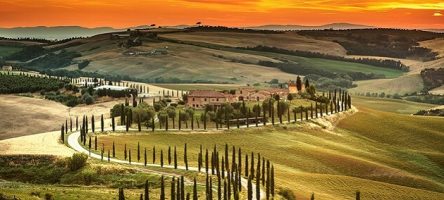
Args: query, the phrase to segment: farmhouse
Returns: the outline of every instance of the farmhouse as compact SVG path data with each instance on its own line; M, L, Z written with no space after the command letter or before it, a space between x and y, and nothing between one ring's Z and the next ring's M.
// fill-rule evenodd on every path
M203 108L207 105L212 105L216 107L221 105L227 102L230 102L230 99L233 100L235 99L229 97L232 95L227 95L221 92L219 92L211 90L194 90L189 92L187 99L187 106L195 108Z
M220 106L225 103L230 103L242 101L262 101L274 95L278 95L284 98L288 94L288 90L280 88L271 88L260 90L254 88L248 87L242 87L235 91L234 94L230 93L226 93L210 90L194 90L189 92L187 99L187 106L195 108L203 108L207 105Z
M4 71L13 71L13 67L11 66L3 66L2 69Z

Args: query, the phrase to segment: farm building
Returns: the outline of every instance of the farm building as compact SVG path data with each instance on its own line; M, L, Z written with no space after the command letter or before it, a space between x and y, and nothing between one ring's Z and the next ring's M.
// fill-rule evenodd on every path
M212 105L216 107L221 105L225 103L230 103L242 101L262 101L274 95L278 95L284 98L288 94L288 90L279 88L271 88L260 90L254 88L248 87L243 87L235 91L234 94L229 93L225 93L211 90L194 90L189 92L187 99L187 106L195 108L203 108L207 105Z
M13 71L13 67L11 66L3 66L2 69L4 71Z

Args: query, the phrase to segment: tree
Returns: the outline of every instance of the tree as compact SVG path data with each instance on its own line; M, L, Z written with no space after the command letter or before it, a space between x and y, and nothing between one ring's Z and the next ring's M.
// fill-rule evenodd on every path
M196 179L194 176L193 187L193 200L198 200L197 190L197 186Z
M138 141L137 152L137 159L139 163L140 160L140 144Z
M104 118L102 113L101 118L101 132L104 132Z
M124 192L123 188L119 188L119 198L117 199L121 200L125 200L124 193Z
M175 107L171 106L169 106L166 111L169 118L171 118L173 123L172 126L173 124L173 129L175 129L175 123L176 111Z
M356 200L360 200L360 191L356 191Z
M175 184L176 186L175 181L175 177L172 177L171 186L171 193L170 191L171 198L169 199L174 200L176 199L175 192L176 194L175 188Z
M112 155L114 159L115 157L115 144L113 140L112 151Z
M248 179L247 194L247 199L249 200L253 200L253 192L251 176L249 176Z
M144 194L144 200L149 200L149 184L148 180L145 181Z
M177 154L176 145L174 148L174 168L177 169Z
M287 100L291 102L294 98L294 96L293 95L289 93L287 96Z
M160 195L160 200L165 200L165 194L164 181L164 177L162 174L161 179L161 183L160 190L161 188Z
M308 89L310 86L309 79L307 78L305 78L305 89Z
M297 76L296 83L297 90L300 91L302 90L302 81L300 77L301 76Z
M310 93L311 98L315 98L316 96L316 90L314 86L312 85L306 90L309 95Z
M310 200L315 200L315 196L313 192L311 195L311 196Z
M184 148L184 161L186 169L187 170L188 170L188 166L187 151L187 143L185 143Z

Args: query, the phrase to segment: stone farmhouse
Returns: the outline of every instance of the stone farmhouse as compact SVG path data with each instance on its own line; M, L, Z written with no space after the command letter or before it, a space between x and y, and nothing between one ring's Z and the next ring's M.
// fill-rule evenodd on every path
M212 105L218 107L225 103L232 103L242 101L262 101L276 94L282 97L286 97L288 94L288 89L272 88L262 90L258 90L258 89L247 87L237 89L234 94L215 91L213 90L193 90L188 93L187 101L186 105L190 107L198 109L203 108L207 105Z

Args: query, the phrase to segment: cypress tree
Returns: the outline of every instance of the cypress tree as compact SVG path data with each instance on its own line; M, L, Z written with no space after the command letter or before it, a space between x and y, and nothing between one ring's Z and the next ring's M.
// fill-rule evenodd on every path
M212 200L213 198L212 181L212 179L210 176L209 181L209 199L211 199Z
M252 183L252 179L250 175L248 178L247 193L247 198L248 200L252 200L253 198L253 192Z
M140 114L137 115L138 131L141 132L141 127Z
M90 152L91 150L91 146L92 148L91 140L92 142L91 136L89 136L89 145L88 145Z
M221 166L222 172L221 171L222 174L222 178L225 178L225 161L223 155L222 157L222 168Z
M356 200L360 200L360 191L356 191Z
M190 194L188 192L186 195L186 200L190 200Z
M165 190L164 185L164 177L162 174L161 179L161 184L160 188L161 186L160 190L161 188L160 195L160 200L165 200L165 193L164 188Z
M249 177L249 168L248 164L249 164L248 158L248 154L246 154L245 157L245 176L248 177Z
M65 138L64 134L65 136L64 131L64 125L62 125L61 128L61 137L60 137L63 144L64 142L64 136Z
M129 151L129 164L131 164L131 149L129 149L128 153Z
M101 132L104 132L104 118L102 113L101 118Z
M308 120L308 109L305 109L305 114L307 122Z
M108 162L110 162L110 150L108 150Z
M200 150L198 154L198 170L200 173L202 166L202 145L200 145Z
M259 153L258 154L258 160L256 168L256 177L257 181L255 182L259 183L258 185L257 185L259 188L260 184L259 186L261 178L261 157Z
M184 161L186 169L187 170L188 170L188 166L187 151L187 143L185 143L184 148Z
M177 169L177 156L176 145L174 148L174 168Z
M156 150L154 145L153 150L153 158L152 162L153 160L153 164L155 164L156 158Z
M144 166L147 166L147 151L145 147L144 150Z
M197 190L197 186L196 179L194 176L193 187L193 200L198 200Z
M312 113L314 112L313 109L313 105L311 102L310 109L310 115L311 117L309 118L313 119L314 114ZM317 106L317 103L316 104ZM316 114L317 116L317 113Z
M113 140L112 151L112 157L115 158L115 144Z
M227 173L227 199L231 199L231 181L232 179L230 170L228 170Z
M313 194L312 192L310 200L315 200L314 192Z
M251 156L251 167L250 174L252 177L253 179L254 177L254 173L255 175L254 171L255 173L254 166L254 154L252 151Z
M76 131L78 131L78 116L76 116Z
M203 115L204 115L204 116L203 120L204 118L203 122L204 124L203 123L204 127L204 130L206 130L206 124L207 120L206 115L206 110Z
M224 195L223 198L224 200L228 200L227 185L227 183L225 179L224 180L224 186L223 191Z
M184 200L185 194L185 189L184 180L184 176L182 176L180 177L181 187L181 199Z
M97 151L97 145L98 141L97 136L95 136L95 140L94 147L95 151Z
M124 192L123 188L119 188L119 200L125 200L124 193Z
M266 199L269 199L270 195L270 164L269 160L267 160L267 164L266 177L267 177L266 180Z
M171 193L170 191L171 198L169 199L174 200L176 199L175 194L176 190L175 192L175 177L172 177L171 186Z
M171 165L171 148L169 145L168 150L168 165Z
M217 187L218 200L221 200L222 198L222 193L221 189L222 191L221 186L221 178L222 177L218 176L218 187L217 185L218 189Z
M167 116L165 116L166 120L165 121L165 131L168 131L169 126L168 123L169 119L168 121L169 117Z
M290 109L290 105L288 105L287 110L287 121L289 124L291 120Z
M70 119L70 132L72 132L73 124L71 116Z
M262 177L261 175L262 181L262 185L265 186L265 170L266 172L265 167L265 158L262 158Z
M92 131L94 134L95 130L95 121L94 116L93 114L91 120Z
M228 159L229 161L228 154L228 146L229 145L225 144L225 165L227 172L229 169L229 164Z
M205 164L206 172L208 175L209 165L208 161L209 163L208 158L208 149L206 149L205 160Z
M143 200L143 194L140 194L140 198L138 199Z
M155 130L155 124L154 117L152 117L152 132L156 131Z
M112 117L112 130L114 133L115 129L115 119L113 115Z
M256 191L256 200L260 200L261 199L260 196L260 172L259 168L258 168L256 176L256 183L255 187ZM260 165L261 164L257 165L260 166Z
M176 198L177 200L181 200L181 187L180 180L178 177L177 184L176 190L177 190L176 194Z
M303 113L304 111L303 106L300 106L301 114L300 112L301 123L303 120Z
M239 146L238 151L238 165L237 163L238 167L238 173L240 174L242 171L242 156L241 149Z
M149 184L148 180L145 181L144 194L144 200L149 200Z
M163 151L161 148L160 155L161 153L160 158L161 166L162 168L164 163L163 160Z
M274 198L275 194L275 188L274 173L274 167L272 164L271 169L271 175L270 186L271 194Z
M139 163L140 160L140 144L138 141L137 152L137 159Z
M66 119L65 122L65 133L68 133L68 123Z

